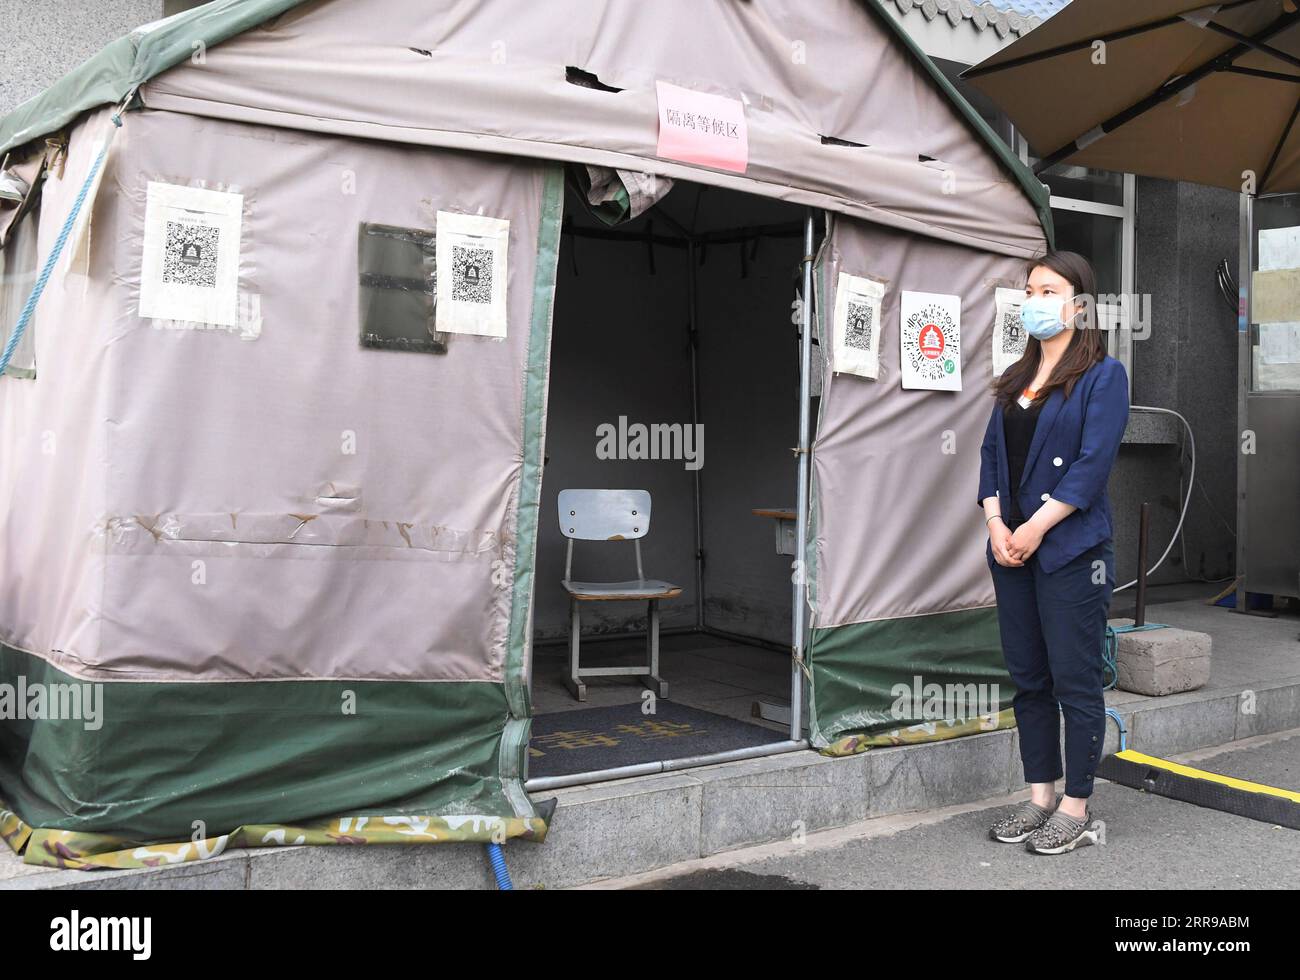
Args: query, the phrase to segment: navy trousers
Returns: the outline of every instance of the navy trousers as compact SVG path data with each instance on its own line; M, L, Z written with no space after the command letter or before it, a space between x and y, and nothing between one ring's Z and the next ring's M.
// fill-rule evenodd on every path
M1051 574L1041 571L1036 554L1020 567L1005 567L989 559L995 590L1005 663L1017 691L1013 701L1025 778L1028 783L1054 782L1063 775L1060 748L1060 718L1065 717L1065 793L1083 799L1092 794L1094 773L1104 742L1106 716L1103 689L1102 647L1108 607L1114 586L1113 544L1109 539L1077 557Z

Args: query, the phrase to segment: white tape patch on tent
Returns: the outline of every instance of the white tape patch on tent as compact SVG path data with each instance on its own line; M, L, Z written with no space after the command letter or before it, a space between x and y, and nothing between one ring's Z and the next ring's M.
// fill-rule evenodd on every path
M85 276L89 275L89 265L91 241L91 225L95 202L110 162L109 155L106 154L87 189L83 203L73 227L65 251L64 270ZM107 118L99 122L87 165L87 173L107 145L110 149L117 128Z
M508 243L510 222L506 219L438 211L435 250L437 276L435 324L438 331L503 338L507 336L506 296Z
M1025 297L1024 290L998 287L995 292L995 320L992 338L992 360L993 376L998 377L1009 367L1018 361L1026 349L1027 335L1021 319L1020 308Z
M841 272L837 281L834 318L833 357L833 370L874 380L879 377L879 355L882 303L886 287L882 282Z
M198 322L232 327L238 325L238 276L243 204L243 194L150 181L147 190L139 307L139 315L144 318Z
M961 378L960 296L924 292L902 291L900 307L900 352L903 388L955 391L962 391Z

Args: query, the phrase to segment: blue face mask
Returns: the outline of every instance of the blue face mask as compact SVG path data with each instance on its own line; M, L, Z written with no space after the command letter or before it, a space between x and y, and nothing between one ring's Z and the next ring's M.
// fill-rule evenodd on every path
M1049 296L1028 297L1020 307L1022 323L1030 336L1040 340L1050 339L1066 329L1067 325L1061 318L1065 299Z

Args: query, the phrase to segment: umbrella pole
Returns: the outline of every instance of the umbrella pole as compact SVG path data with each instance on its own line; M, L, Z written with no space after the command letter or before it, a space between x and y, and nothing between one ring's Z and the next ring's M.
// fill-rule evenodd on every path
M1248 457L1244 443L1249 426L1248 411L1252 370L1253 350L1251 342L1251 298L1253 271L1254 222L1254 196L1244 192L1240 195L1239 212L1239 274L1237 405L1238 431L1236 541L1236 585L1235 612L1248 613L1246 574L1247 561Z

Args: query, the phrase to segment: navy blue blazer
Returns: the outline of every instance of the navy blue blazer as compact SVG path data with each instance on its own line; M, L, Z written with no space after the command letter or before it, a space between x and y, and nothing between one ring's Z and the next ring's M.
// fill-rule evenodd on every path
M1106 484L1127 424L1129 406L1127 373L1120 361L1108 356L1088 369L1078 380L1068 400L1061 389L1054 389L1041 409L1028 453L1017 500L1026 520L1050 497L1079 508L1047 531L1036 553L1043 572L1053 572L1081 553L1112 537L1113 529ZM1005 501L1010 498L1009 473L1002 406L995 403L982 444L978 503L995 494ZM991 541L985 552L992 564Z

